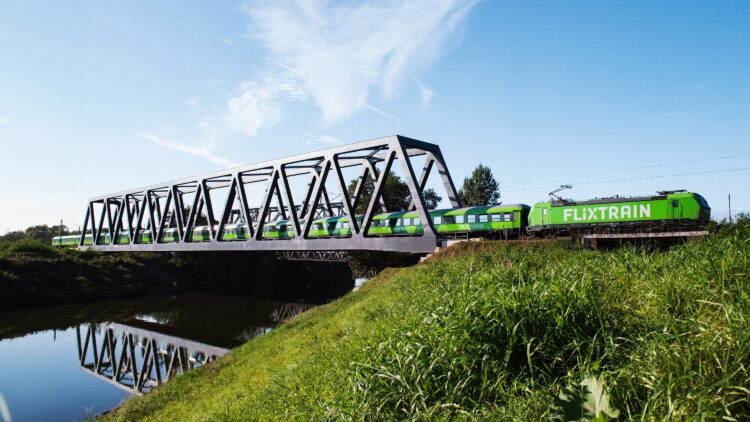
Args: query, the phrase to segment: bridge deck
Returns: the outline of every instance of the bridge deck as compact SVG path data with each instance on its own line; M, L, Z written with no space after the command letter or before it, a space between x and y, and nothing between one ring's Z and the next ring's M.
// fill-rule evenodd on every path
M84 246L80 248L85 249L89 248L107 252L168 252L191 251L247 251L270 252L297 251L364 251L371 250L389 252L418 253L432 253L437 245L435 238L423 236L403 236L401 237L380 237L366 238L366 240L341 238L331 239L309 239L228 241L206 242L166 243Z

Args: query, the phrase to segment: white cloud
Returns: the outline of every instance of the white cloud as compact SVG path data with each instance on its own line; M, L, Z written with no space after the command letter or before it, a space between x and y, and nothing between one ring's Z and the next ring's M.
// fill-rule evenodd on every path
M449 36L459 28L467 13L479 0L379 0L369 3L336 2L323 0L257 0L245 4L243 8L249 19L250 35L261 43L268 53L266 68L242 83L219 110L204 106L197 98L188 99L187 105L197 117L196 129L198 133L189 144L166 140L150 133L140 135L159 145L206 159L223 167L235 164L214 153L215 145L237 133L249 137L256 136L259 131L276 126L282 119L285 104L313 100L322 112L323 123L328 126L345 120L365 108L393 120L398 118L373 105L371 99L376 93L387 99L397 96L403 80L431 63L443 50ZM420 89L420 104L423 109L428 106L435 92L418 82ZM318 141L330 145L342 143L338 139L324 134ZM215 76L208 85L217 90L225 81ZM231 47L235 41L222 36L220 40Z
M337 145L341 145L343 142L338 138L332 136L326 135L322 135L319 139L320 142L326 145L333 146Z
M201 111L202 109L198 98L193 97L187 100L187 104L190 109L193 113L197 113Z
M275 126L281 118L281 105L278 99L278 92L272 88L265 87L253 82L244 82L240 89L240 94L232 98L228 101L227 108L226 120L230 128L243 133L249 136L254 136L259 129Z
M363 103L362 106L373 111L383 116L391 119L395 121L399 121L399 119L381 109L368 104Z
M421 82L415 79L420 91L420 108L424 110L428 108L431 102L431 101L435 94L434 90L431 89L422 84Z
M354 4L350 2L335 3L326 1L266 1L249 2L244 8L250 20L250 33L268 49L272 60L296 73L305 89L321 109L324 122L328 125L345 120L367 105L373 89L378 89L387 99L397 95L399 87L405 76L432 62L440 54L449 35L457 29L477 0L385 0L364 4Z
M203 146L197 146L189 145L173 141L167 140L153 134L147 133L138 134L139 136L156 144L167 148L193 155L207 160L224 168L237 167L239 164L228 159L215 154L211 145Z

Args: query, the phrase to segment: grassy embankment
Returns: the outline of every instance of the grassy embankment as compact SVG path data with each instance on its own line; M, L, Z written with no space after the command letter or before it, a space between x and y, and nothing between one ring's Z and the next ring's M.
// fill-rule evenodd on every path
M675 247L664 254L631 247L610 251L585 251L568 244L551 242L526 246L504 246L500 244L465 244L416 267L386 271L357 292L296 317L268 335L251 341L215 363L187 374L148 395L133 399L104 419L205 420L455 419L536 420L564 415L567 420L594 412L603 420L619 414L619 419L682 419L701 415L711 419L746 419L750 413L750 229L742 228L702 241Z
M199 290L259 296L283 300L298 300L302 298L314 302L322 302L350 290L353 282L350 270L344 265L334 265L322 263L278 262L273 255L251 255L230 252L169 254L145 253L104 253L54 248L39 241L27 239L0 244L0 310L38 306L58 305L85 301L128 297L161 292Z

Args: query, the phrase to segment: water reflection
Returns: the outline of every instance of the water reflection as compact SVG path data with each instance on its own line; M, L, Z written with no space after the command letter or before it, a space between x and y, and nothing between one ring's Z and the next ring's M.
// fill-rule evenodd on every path
M81 367L115 384L135 393L145 393L190 369L201 366L227 353L226 349L121 324L87 324L76 327L79 360Z
M119 323L81 324L76 327L78 354L81 368L115 385L135 394L146 393L188 370L204 365L228 353L230 349L193 340L196 335L200 336L200 331L189 337L176 336L169 333L178 332L173 308L171 312L159 314L138 315L126 324ZM275 303L268 316L259 322L267 321L266 325L246 327L234 335L233 339L246 340L267 333L275 326L309 309L313 305L293 303Z
M193 368L204 365L254 337L267 333L280 323L316 305L202 293L185 293L39 309L0 311L0 397L4 398L6 406L0 405L0 422L4 419L3 410L15 420L77 420L93 416L113 407L133 394L143 394Z

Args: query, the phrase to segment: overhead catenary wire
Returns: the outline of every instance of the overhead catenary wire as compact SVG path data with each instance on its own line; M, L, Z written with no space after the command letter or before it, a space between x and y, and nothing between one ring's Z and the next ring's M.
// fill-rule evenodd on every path
M572 182L571 184L576 186L602 184L619 182L645 180L673 177L685 176L700 175L746 171L750 170L750 167L741 167L743 168L724 169L704 171L678 173L658 175L623 178L583 182ZM503 192L516 192L536 190L544 189L548 189L552 187L551 185L545 185L543 186L528 187L512 189L504 189Z
M570 177L610 173L614 173L638 170L642 170L652 168L659 168L680 165L722 160L737 158L741 158L750 157L750 153L742 153L738 154L726 155L714 157L698 159L680 161L657 164L645 165L593 171L571 173L567 174L536 177L531 178L513 179L508 179L504 180L505 183L522 182L553 179L559 179L565 177Z

